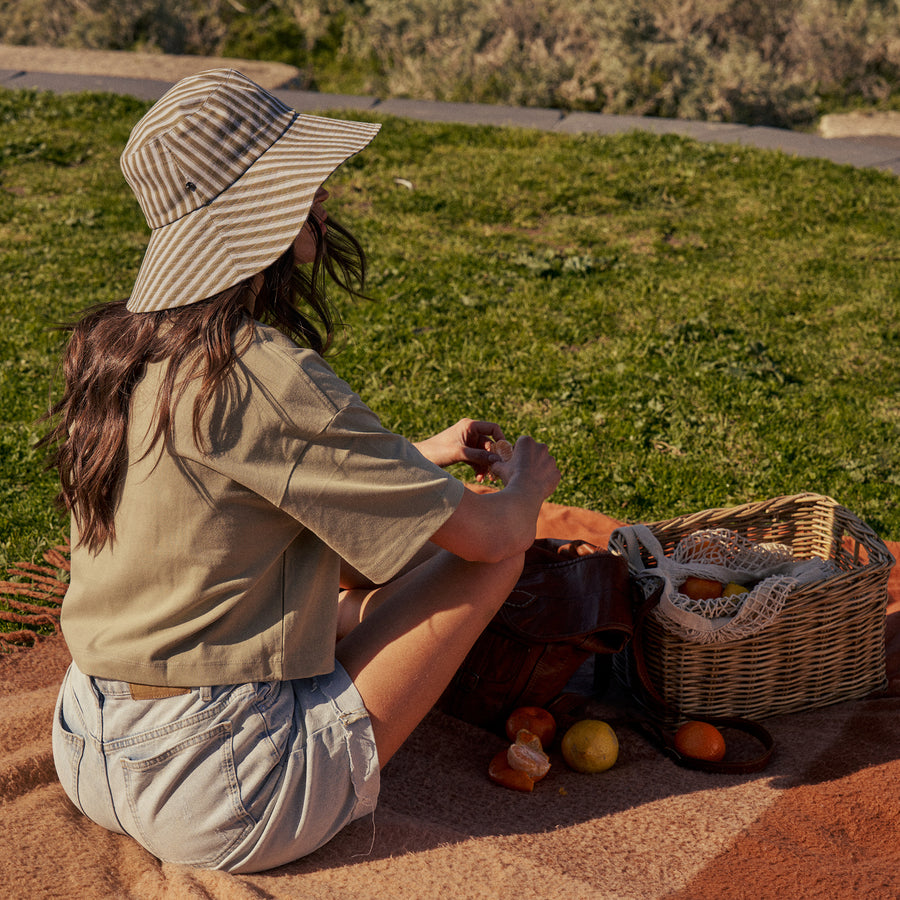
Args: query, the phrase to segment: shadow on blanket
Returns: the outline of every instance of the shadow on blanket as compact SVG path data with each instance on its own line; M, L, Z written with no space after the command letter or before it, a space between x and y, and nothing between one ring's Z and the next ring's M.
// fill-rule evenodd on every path
M618 765L599 777L568 772L557 753L550 775L529 795L497 788L486 779L487 760L505 743L501 738L437 712L429 714L384 772L381 798L374 817L358 821L313 855L271 872L238 877L161 863L127 838L108 833L81 817L66 800L53 770L48 729L57 686L69 659L63 640L54 635L33 649L0 655L0 809L0 878L17 896L278 898L420 898L451 890L454 897L615 898L795 897L894 898L900 894L900 849L896 812L900 795L900 697L897 693L766 720L779 748L768 770L754 775L711 775L679 768L626 727L618 728L621 748ZM539 536L581 537L603 545L618 523L598 514L546 504ZM616 723L628 701L614 689L591 706L589 713ZM896 645L900 598L893 580L889 624L889 665L894 678L900 665Z

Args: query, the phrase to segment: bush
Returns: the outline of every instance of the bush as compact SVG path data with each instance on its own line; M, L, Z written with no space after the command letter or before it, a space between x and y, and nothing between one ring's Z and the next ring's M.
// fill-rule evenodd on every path
M833 102L855 97L868 102L886 99L900 80L900 11L895 0L692 0L680 3L638 0L550 0L536 8L526 0L455 0L451 5L437 0L371 0L367 14L348 23L347 43L355 48L373 48L382 74L370 86L378 93L448 100L458 99L785 126L810 124L828 98Z
M124 0L111 6L101 0L0 0L0 33L6 42L235 56L289 62L304 71L306 85L326 91L561 108L797 127L810 125L820 113L859 104L897 105L893 96L900 81L900 0L548 0L538 5L529 0L247 0Z
M210 0L202 3L197 0L118 0L112 4L97 0L0 0L0 34L5 43L113 50L146 50L177 54L205 54L219 45L225 32L226 11L232 8L226 0Z

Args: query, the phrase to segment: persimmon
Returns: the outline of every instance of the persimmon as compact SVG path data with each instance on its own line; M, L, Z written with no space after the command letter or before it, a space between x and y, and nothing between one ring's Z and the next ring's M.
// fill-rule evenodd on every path
M696 721L687 721L676 732L674 738L675 749L683 755L698 759L710 761L719 761L724 757L726 750L725 738L716 727L706 722Z
M539 738L542 748L546 749L554 740L557 729L556 721L550 712L540 707L532 706L526 706L515 709L506 720L505 731L509 740L514 741L519 731L524 729L534 734Z
M682 584L679 589L681 593L694 600L702 600L718 598L722 596L723 584L718 581L703 578L695 576L689 576Z
M707 559L720 548L720 541L715 532L708 529L704 529L692 533L684 537L681 541L678 549L688 558L695 560Z
M511 767L508 760L508 749L503 749L496 753L489 764L488 773L490 780L497 784L507 788L524 792L532 792L536 781L526 773Z

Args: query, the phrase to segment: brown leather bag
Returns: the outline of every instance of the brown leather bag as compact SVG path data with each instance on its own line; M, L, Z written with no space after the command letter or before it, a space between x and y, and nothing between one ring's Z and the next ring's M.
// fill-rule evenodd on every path
M644 617L659 599L656 595L645 601L629 575L626 560L581 540L540 539L527 552L523 572L513 591L471 650L438 703L439 708L453 716L502 733L508 713L520 706L550 707L563 729L583 715L591 697L564 691L574 675L592 654L595 658L595 694L604 686L597 683L596 671L608 672L610 667L601 665L632 641L643 691L638 699L646 714L628 713L610 721L610 725L631 727L679 766L715 773L740 774L756 772L767 766L774 752L774 740L761 723L737 717L721 718L685 714L668 706L652 685L643 662L641 631ZM738 757L715 762L681 756L674 747L673 729L663 722L694 717L753 739Z
M631 580L625 560L582 540L538 539L527 552L523 572L513 591L470 651L437 705L448 714L480 726L501 731L507 715L518 706L548 706L563 690L582 664L593 654L611 655L623 649L632 636Z

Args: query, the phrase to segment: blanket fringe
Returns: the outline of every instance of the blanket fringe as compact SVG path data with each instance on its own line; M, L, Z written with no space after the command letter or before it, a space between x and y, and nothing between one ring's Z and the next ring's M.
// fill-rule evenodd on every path
M46 565L24 562L15 563L7 571L7 578L0 581L0 623L23 626L15 630L0 630L0 651L33 647L48 635L47 628L53 634L58 633L62 600L68 587L68 574L70 570L70 547L68 542L52 548L42 555Z

